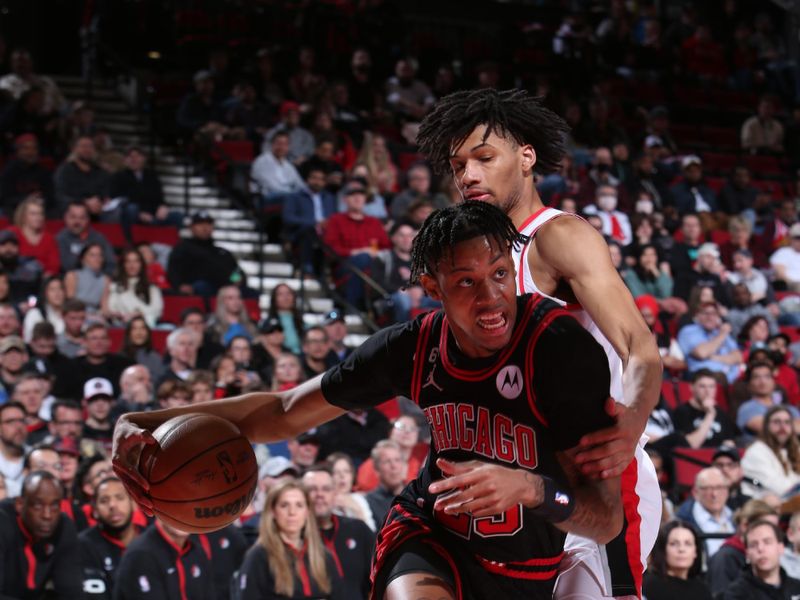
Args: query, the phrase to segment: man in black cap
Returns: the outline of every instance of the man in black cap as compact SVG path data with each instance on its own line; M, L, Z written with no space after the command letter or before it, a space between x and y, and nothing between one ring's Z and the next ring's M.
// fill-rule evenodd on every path
M38 295L41 287L41 280L43 273L43 267L39 261L33 258L20 256L19 251L19 242L16 234L11 230L0 230L0 268L8 274L10 299L15 305L27 301L29 297Z
M243 283L243 274L234 257L228 250L215 245L212 238L214 229L214 218L209 212L202 210L192 214L190 229L191 237L180 241L171 252L168 265L168 278L173 287L185 294L196 294L204 296L213 296L221 286L234 284L240 287Z
M351 353L352 349L345 345L344 340L348 332L344 313L340 310L331 310L326 316L323 322L324 329L328 336L330 347L327 358L327 362L332 366L342 361Z
M729 445L722 445L714 453L712 459L712 465L720 469L730 482L729 495L726 505L733 510L737 510L752 498L742 492L741 485L744 475L741 465L741 457L737 448Z
M252 354L251 363L259 374L263 382L269 385L272 379L276 360L282 353L286 352L283 345L285 337L283 327L278 317L268 317L260 322L258 326L258 335L252 347Z

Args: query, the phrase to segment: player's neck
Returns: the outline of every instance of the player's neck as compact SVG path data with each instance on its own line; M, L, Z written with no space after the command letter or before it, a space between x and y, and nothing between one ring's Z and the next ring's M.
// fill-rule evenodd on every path
M544 206L535 186L519 198L511 209L508 214L515 226L519 229L522 224L533 214L542 209Z
M768 571L761 571L754 568L755 575L765 583L777 587L781 586L781 578L779 566Z
M132 522L119 534L118 538L122 544L126 547L137 537L137 532L135 527Z

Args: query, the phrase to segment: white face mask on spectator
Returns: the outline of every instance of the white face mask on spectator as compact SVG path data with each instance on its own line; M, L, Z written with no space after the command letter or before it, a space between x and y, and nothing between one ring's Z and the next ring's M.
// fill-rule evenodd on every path
M654 210L653 200L648 199L641 199L636 201L635 209L637 213L646 214L652 214Z
M608 212L614 211L617 206L617 197L609 194L610 195L603 195L598 198L597 203L598 207L602 210Z

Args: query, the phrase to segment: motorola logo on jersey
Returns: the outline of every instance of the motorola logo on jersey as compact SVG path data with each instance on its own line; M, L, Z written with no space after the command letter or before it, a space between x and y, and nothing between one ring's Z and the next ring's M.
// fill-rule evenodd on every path
M523 386L523 378L522 373L519 367L515 365L507 365L500 370L496 377L496 386L499 393L505 398L510 400L515 399L521 394Z

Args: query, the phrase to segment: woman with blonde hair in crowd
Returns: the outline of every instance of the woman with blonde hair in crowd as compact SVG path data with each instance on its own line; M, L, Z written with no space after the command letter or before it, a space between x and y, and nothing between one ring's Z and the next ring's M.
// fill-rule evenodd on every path
M14 225L11 229L15 232L18 240L20 256L35 258L42 264L46 275L57 275L61 268L59 250L54 236L45 230L45 209L44 202L38 195L31 195L21 202L14 213Z
M216 342L226 345L233 337L242 335L252 341L257 336L257 330L248 313L247 308L242 299L241 291L236 285L229 285L219 288L216 299L216 307L213 315L209 320L207 327Z
M259 525L259 535L257 541L247 552L239 572L238 588L241 600L268 600L312 598L316 599L343 600L341 580L333 559L323 545L307 491L297 481L287 481L272 488L268 495Z
M381 135L370 132L365 132L361 151L356 162L367 166L369 187L376 190L380 195L392 194L399 191L398 182L398 170L394 163L387 147L385 138Z

